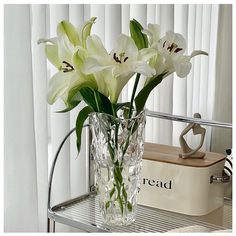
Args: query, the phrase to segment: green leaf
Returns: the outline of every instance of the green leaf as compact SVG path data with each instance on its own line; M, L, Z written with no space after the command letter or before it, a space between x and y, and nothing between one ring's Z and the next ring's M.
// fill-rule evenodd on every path
M127 110L130 106L130 102L126 102L124 103L119 103L115 104L116 108L116 112L117 111L123 108L127 108Z
M144 87L143 88L138 94L135 99L135 107L136 105L137 114L138 114L142 111L144 107L148 97L151 92L162 80L167 73L168 72L166 72L159 75L152 80Z
M107 201L105 205L106 211L110 206L110 201Z
M132 211L132 204L129 202L128 201L127 207L129 211Z
M110 199L111 199L115 191L115 190L114 186L110 192Z
M118 198L119 203L121 211L122 216L123 214L123 210L124 212L123 207L123 203L121 198Z
M99 98L98 100L100 109L101 109L100 111L104 113L106 113L112 115L113 113L112 109L112 105L109 99L105 96L99 92L97 91L94 92L97 94L97 98Z
M105 96L96 90L95 90L91 88L87 87L81 89L80 92L85 102L95 110L93 111L105 113L112 115L112 105L109 99Z
M115 167L114 170L114 177L118 182L118 183L120 186L123 182L123 178L121 173L123 169L124 168L119 167Z
M125 200L126 203L127 201L127 193L124 186L123 185L122 192L123 196Z
M88 105L93 108L94 111L97 112L98 112L98 110L94 94L94 90L88 87L85 87L80 89L80 94L82 95L83 99L87 105Z
M81 144L81 137L83 125L85 121L88 117L89 114L94 111L90 106L87 106L83 108L79 113L77 117L76 124L76 128L77 142L77 146L78 152L80 152Z
M96 88L96 86L92 81L88 80L87 80L71 88L68 94L67 100L65 101L66 107L66 109L59 111L56 112L61 113L67 112L71 110L75 107L81 102L83 98L80 92L81 89L87 87Z
M142 25L136 20L134 19L130 21L130 34L139 50L143 48L147 48L148 46L148 40L147 35L142 33L143 28Z

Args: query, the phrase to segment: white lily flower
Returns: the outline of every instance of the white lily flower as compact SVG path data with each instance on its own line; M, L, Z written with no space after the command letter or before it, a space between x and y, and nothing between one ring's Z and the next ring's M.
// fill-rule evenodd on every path
M37 42L40 43L46 43L45 48L45 52L48 59L59 71L50 79L48 93L48 103L53 104L58 98L62 98L66 105L67 97L69 92L73 87L83 83L87 80L93 81L95 88L96 86L96 82L92 76L85 76L79 71L87 54L86 49L83 48L82 45L90 33L91 28L96 18L92 18L85 23L80 32L78 32L74 26L70 23L66 21L59 22L57 29L57 33L58 37L50 39L42 39Z
M152 76L155 74L155 70L148 65L147 60L156 54L155 50L151 49L143 49L139 51L132 38L129 37L123 34L118 37L117 43L117 47L112 50L110 54L107 52L101 41L99 37L95 35L89 36L87 39L87 49L90 56L85 61L83 69L83 73L88 74L92 74L103 71L105 74L105 80L107 84L110 97L112 103L116 102L120 93L122 89L129 80L135 73L139 73L148 76ZM96 82L99 84L99 81Z
M203 51L195 51L189 56L185 56L184 54L186 50L186 42L184 38L181 34L175 33L169 30L164 37L160 39L160 29L159 25L155 24L149 24L147 29L142 31L149 36L150 47L156 49L156 55L150 61L150 65L156 69L156 75L163 74L161 73L167 72L166 77L170 74L174 72L181 78L186 77L189 73L191 69L192 65L190 61L193 56L200 55L209 55ZM151 79L153 78L147 78L146 85Z
M170 73L176 72L177 75L182 78L187 76L189 73L191 69L192 65L190 61L192 57L193 57L197 55L208 55L206 52L202 51L193 51L191 55L187 56L183 55L185 53L186 47L186 42L182 35L171 31L167 31L166 36L159 40L158 45L159 52L163 59L162 63L166 66L166 71Z
M143 29L142 32L147 35L149 36L149 43L152 48L156 48L157 50L157 44L160 38L160 26L157 24L153 24L149 23L147 29Z

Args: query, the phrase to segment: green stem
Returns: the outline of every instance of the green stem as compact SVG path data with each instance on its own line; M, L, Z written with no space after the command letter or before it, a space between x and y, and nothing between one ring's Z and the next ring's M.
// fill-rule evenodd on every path
M98 99L96 91L94 91L94 96L97 108L98 112L101 112L99 105Z
M132 112L132 108L134 99L138 84L140 76L139 72L136 76L136 77L133 90L132 93L130 105L129 114L129 120L131 118Z
M115 104L111 104L112 109L112 113L113 117L117 118L117 114L116 105Z

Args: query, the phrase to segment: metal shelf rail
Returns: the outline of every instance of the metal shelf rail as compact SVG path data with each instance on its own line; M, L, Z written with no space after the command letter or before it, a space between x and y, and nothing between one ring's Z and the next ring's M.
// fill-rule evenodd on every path
M227 229L224 227L203 221L198 218L154 208L138 205L137 217L135 222L128 226L108 226L102 222L98 206L98 200L95 191L94 192L93 178L91 174L89 174L89 185L90 187L88 193L78 197L56 205L52 207L51 202L52 181L55 168L60 152L64 144L69 137L75 130L75 127L67 134L61 143L55 155L50 171L48 193L48 219L47 232L55 232L55 222L60 223L74 227L86 232L167 232L179 228L191 226L198 226L206 232ZM215 121L205 120L194 118L173 115L165 113L150 111L146 111L147 116L163 119L182 122L192 123L196 123L208 126L227 128L232 129L232 124ZM232 206L231 200L225 200L228 206ZM93 170L92 169L89 156L88 154L89 164L89 171ZM84 128L88 128L90 126L85 124Z

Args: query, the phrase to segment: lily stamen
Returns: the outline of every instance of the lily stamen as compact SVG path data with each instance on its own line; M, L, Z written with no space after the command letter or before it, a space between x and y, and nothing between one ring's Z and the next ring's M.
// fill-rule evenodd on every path
M116 55L116 53L114 53L113 56L113 58L116 62L121 63L121 59L120 61L119 59Z
M125 57L124 60L124 62L129 58L127 57Z
M167 51L168 50L171 52L173 52L171 51L179 46L174 43L171 44L171 45L167 47Z
M176 48L174 52L177 53L182 50L184 49L182 48Z
M177 44L173 43L171 45L167 47L167 49L170 53L173 52L174 49L174 53L178 53L179 51L183 50L183 48L179 48ZM163 43L163 48L164 48L166 41Z
M62 66L62 69L64 73L73 71L74 69L74 67L69 63L65 61L62 61L62 63L63 63L67 66L63 68Z
M163 45L163 49L165 47L166 41L164 41Z

